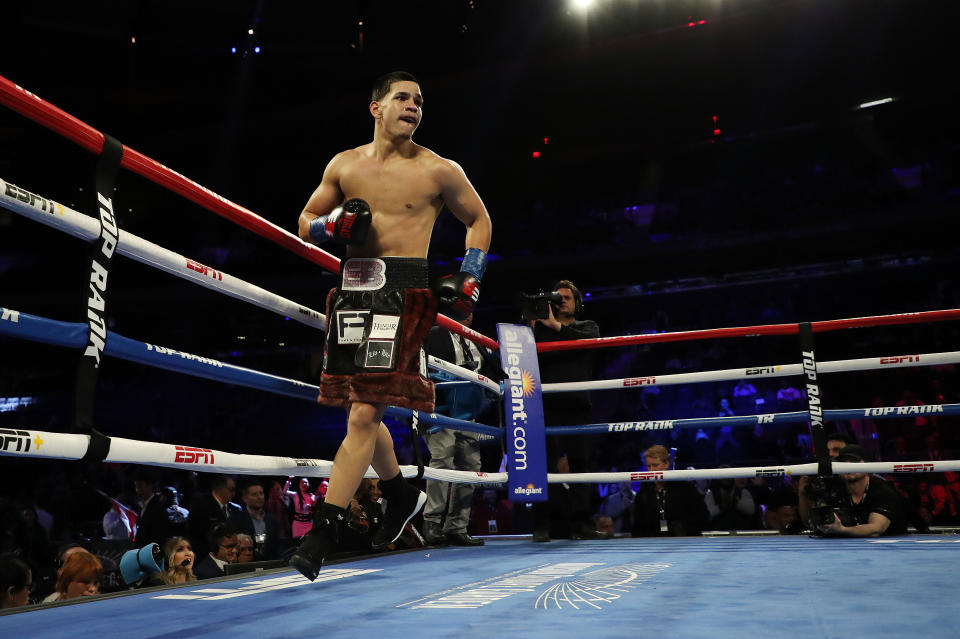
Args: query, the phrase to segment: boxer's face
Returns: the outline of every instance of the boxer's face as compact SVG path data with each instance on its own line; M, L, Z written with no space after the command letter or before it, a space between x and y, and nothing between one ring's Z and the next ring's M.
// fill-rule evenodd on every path
M390 91L381 101L371 103L371 112L387 134L391 137L411 138L422 118L423 98L418 84L410 81L397 81L392 84Z

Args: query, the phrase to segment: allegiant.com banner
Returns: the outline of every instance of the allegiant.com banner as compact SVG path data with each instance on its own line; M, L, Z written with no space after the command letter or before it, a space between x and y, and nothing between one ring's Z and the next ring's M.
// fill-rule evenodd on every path
M547 501L547 475L544 419L540 376L535 341L530 327L508 324L498 324L497 328L500 348L501 366L508 376L504 383L505 438L507 442L508 460L508 491L510 500L520 502Z

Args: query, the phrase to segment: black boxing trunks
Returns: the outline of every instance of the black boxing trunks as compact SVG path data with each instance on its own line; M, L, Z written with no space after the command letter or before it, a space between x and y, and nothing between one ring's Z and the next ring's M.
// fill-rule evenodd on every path
M323 365L318 401L325 405L348 406L355 402L398 406L433 413L435 400L433 384L428 378L423 343L428 330L435 324L438 302L429 287L427 260L416 258L382 257L378 258L351 258L342 263L340 287L331 291L327 299L327 329Z

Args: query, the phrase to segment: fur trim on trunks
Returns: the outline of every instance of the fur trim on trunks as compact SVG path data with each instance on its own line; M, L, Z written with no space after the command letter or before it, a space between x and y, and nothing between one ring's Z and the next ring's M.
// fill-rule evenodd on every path
M355 402L391 405L420 411L433 412L435 407L434 383L420 375L420 351L427 333L435 323L437 310L437 300L430 289L406 289L404 298L403 331L398 344L398 358L395 371L389 372L358 373L351 375L335 375L322 373L318 403L335 406L348 406Z

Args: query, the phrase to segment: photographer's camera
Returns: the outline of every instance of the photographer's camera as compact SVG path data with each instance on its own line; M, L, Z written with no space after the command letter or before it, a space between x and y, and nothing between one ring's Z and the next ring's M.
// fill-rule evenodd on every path
M533 294L521 293L521 317L523 322L528 322L540 319L545 319L549 317L549 306L559 307L562 302L561 294L555 291L547 292L541 291Z

